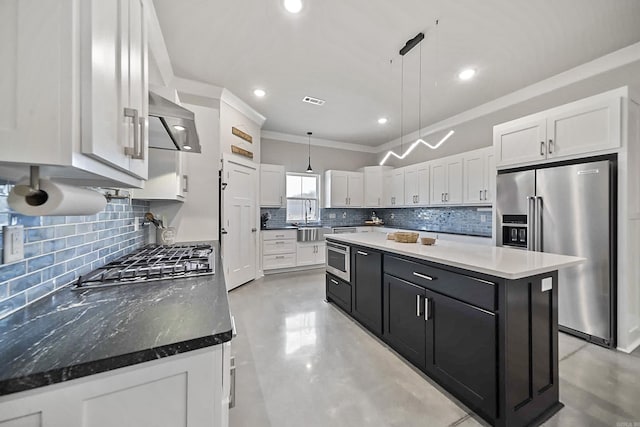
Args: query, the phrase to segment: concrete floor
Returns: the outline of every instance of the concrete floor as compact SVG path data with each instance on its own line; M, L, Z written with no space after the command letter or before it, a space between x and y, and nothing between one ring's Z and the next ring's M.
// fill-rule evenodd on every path
M230 411L230 427L398 426L470 426L487 425L463 405L334 306L324 302L324 271L319 269L303 272L270 275L233 290L229 296L238 334L231 343L237 366L236 386L237 406ZM596 346L560 333L560 399L567 406L543 425L548 426L583 426L640 427L640 350L629 355Z

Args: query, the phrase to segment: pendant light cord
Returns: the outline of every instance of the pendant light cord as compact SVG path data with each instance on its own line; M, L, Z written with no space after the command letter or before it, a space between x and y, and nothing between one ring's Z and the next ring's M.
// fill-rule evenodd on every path
M403 117L404 105L403 101L404 89L404 54L401 58L401 152L404 152L403 147L403 136L404 132L403 127L404 122Z
M422 95L422 91L421 87L422 77L422 43L423 45L422 41L420 44L419 59L419 94L418 92L419 100L419 109L418 107L419 115L419 120L418 137L420 140L421 136L421 117Z

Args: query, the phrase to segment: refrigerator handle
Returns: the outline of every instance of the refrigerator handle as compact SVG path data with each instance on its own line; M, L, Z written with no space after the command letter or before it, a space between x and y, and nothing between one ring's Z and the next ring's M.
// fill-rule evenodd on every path
M535 197L529 196L525 199L527 199L528 212L527 219L527 250L531 251L535 251L536 249L534 245L535 241L534 237L535 233Z
M535 245L535 250L542 253L542 242L543 214L542 210L543 206L543 200L541 196L536 196L536 208L535 206L536 214Z

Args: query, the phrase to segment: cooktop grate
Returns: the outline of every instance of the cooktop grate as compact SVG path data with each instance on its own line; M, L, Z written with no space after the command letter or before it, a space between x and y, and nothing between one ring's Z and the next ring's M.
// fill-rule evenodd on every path
M72 289L76 290L119 285L207 275L215 274L214 252L211 245L148 245L90 272L89 274L79 277Z

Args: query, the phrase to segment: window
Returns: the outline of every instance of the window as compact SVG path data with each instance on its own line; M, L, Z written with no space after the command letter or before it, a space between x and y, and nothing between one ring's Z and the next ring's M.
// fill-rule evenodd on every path
M305 213L307 221L319 221L319 201L320 203L319 193L320 175L306 174L286 173L286 195L287 199L286 216L287 222L301 221L305 221Z

